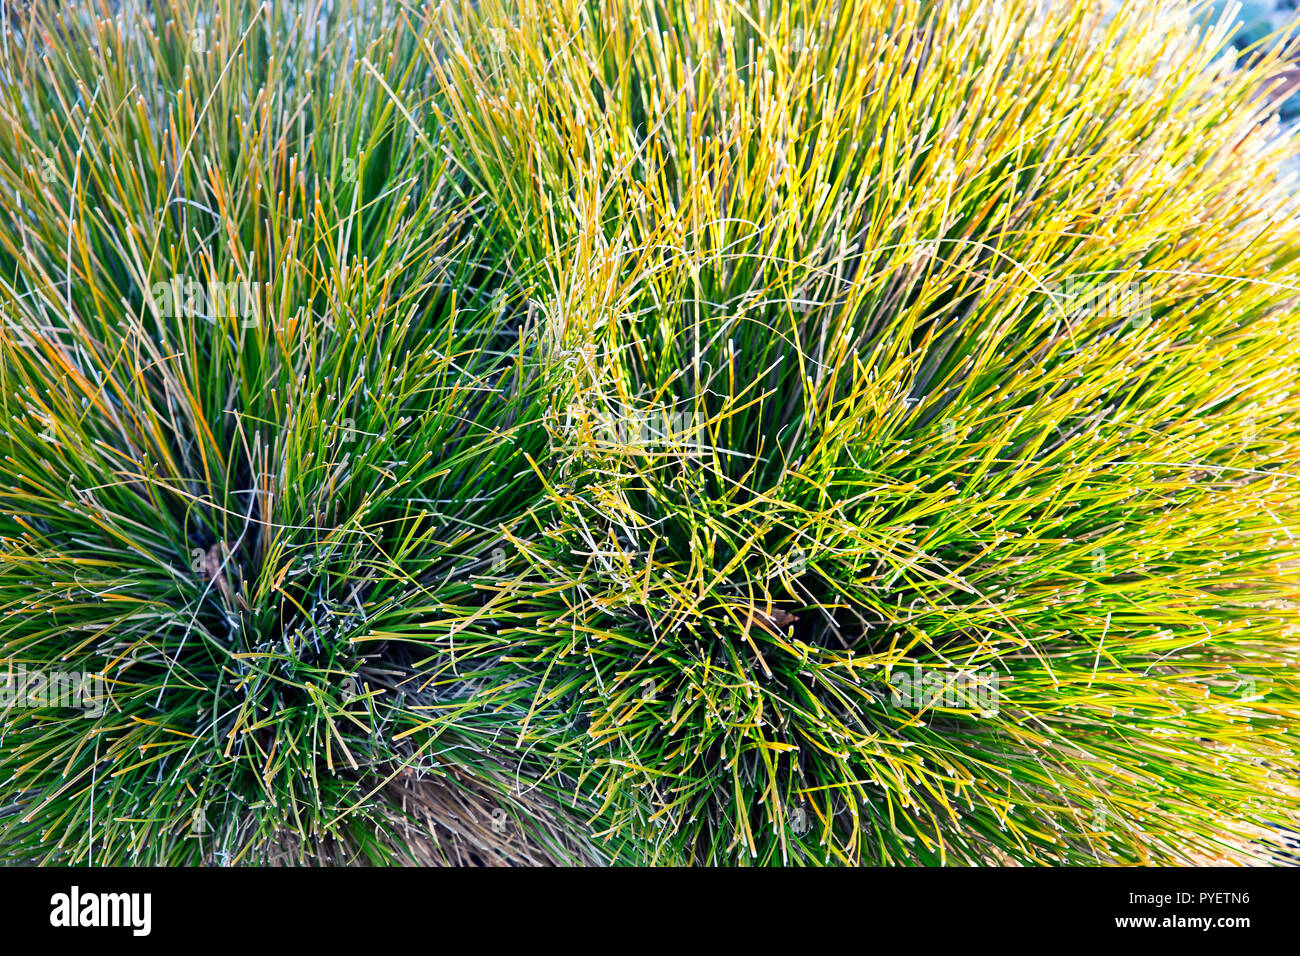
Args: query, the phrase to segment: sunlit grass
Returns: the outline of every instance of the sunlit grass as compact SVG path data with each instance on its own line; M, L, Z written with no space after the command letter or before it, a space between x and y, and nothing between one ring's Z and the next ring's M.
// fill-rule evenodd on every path
M5 663L104 674L108 701L98 717L47 706L0 710L0 859L91 862L1154 863L1271 858L1270 833L1296 825L1297 675L1295 268L1300 229L1275 174L1291 150L1258 94L1284 52L1273 48L1239 72L1220 59L1229 24L1158 26L1140 2L1106 23L1085 3L1035 15L1021 5L805 0L713 4L659 0L302 5L293 9L226 0L58 21L36 10L0 44L0 306L0 609ZM980 699L907 695L908 682L971 687Z

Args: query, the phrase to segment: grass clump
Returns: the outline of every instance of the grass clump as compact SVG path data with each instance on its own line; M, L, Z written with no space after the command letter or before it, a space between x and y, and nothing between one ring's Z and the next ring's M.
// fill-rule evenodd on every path
M302 7L293 15L230 0L202 19L164 6L73 22L35 16L4 46L0 182L15 214L0 236L4 437L0 457L0 635L7 659L36 670L72 660L101 670L109 688L102 715L14 706L0 716L0 857L47 860L709 863L1166 863L1271 860L1297 808L1295 500L1294 269L1300 230L1278 173L1290 149L1260 91L1288 50L1261 51L1242 72L1220 60L1231 26L1188 16L1157 30L1154 5L1132 4L1107 21L1085 4L1041 13L1014 5L804 0L781 4L636 0Z
M403 7L305 7L291 15L254 4L228 3L209 20L178 7L79 21L33 19L6 49L0 176L14 213L0 241L0 272L8 319L3 340L3 637L6 661L31 670L67 663L103 675L107 699L100 715L19 706L3 715L4 856L67 862L326 860L587 858L544 789L513 798L528 763L498 738L519 714L465 712L474 674L435 681L441 602L472 590L470 574L490 561L497 519L530 501L522 456L545 445L517 334L500 323L506 280L477 252L461 200L412 112L430 95L416 52L430 25ZM517 816L513 849L490 825ZM56 55L38 56L37 37L51 41ZM436 824L419 841L420 810Z

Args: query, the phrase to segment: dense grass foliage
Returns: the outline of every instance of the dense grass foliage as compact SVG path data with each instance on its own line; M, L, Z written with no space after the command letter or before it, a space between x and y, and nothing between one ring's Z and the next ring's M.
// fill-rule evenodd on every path
M129 4L58 17L38 4L0 40L0 306L0 642L6 667L103 675L101 706L77 709L29 699L0 709L0 859L81 862L1156 863L1269 860L1300 807L1297 674L1295 270L1300 230L1279 166L1293 150L1261 94L1286 50L1260 49L1241 71L1222 57L1231 24L1185 16L1173 27L1140 2L1106 21L1086 3L1036 13L1017 3L629 0L269 5L227 0L204 7Z
M47 859L165 862L273 858L390 859L390 833L412 810L385 798L414 774L456 791L482 792L482 814L506 810L527 830L546 829L545 800L508 797L528 775L510 733L526 711L465 709L473 674L439 682L441 601L474 597L473 574L486 569L499 520L530 505L525 456L545 450L537 382L523 362L527 337L501 323L506 278L478 244L439 152L410 112L428 113L429 82L417 51L429 26L397 8L284 13L250 4L224 4L217 22L186 18L185 13L32 26L7 48L0 173L13 214L0 238L0 273L10 320L3 343L4 656L30 667L68 661L105 674L109 701L101 716L19 709L4 714L4 855ZM58 56L40 57L37 36L51 43Z

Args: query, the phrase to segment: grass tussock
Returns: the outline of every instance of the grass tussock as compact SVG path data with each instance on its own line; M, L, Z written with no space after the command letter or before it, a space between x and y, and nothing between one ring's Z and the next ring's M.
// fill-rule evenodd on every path
M1232 25L1190 15L1172 28L1141 2L1106 20L1086 3L1043 12L1018 4L625 0L271 5L228 0L206 6L121 4L59 15L38 3L0 39L0 306L0 644L9 667L103 675L99 712L17 704L0 711L0 859L75 862L707 863L712 864L1164 863L1271 860L1297 818L1297 679L1295 268L1300 229L1278 170L1291 151L1262 92L1288 52L1279 41L1238 71L1221 57Z

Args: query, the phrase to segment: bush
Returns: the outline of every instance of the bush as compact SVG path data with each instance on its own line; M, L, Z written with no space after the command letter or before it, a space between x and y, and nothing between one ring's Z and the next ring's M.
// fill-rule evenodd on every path
M1270 860L1297 810L1295 494L1294 267L1300 232L1280 169L1292 149L1259 91L1290 50L1264 51L1242 72L1220 60L1231 25L1157 24L1154 4L1132 4L1108 21L1084 5L1036 14L1017 5L803 0L723 6L664 0L310 7L295 15L226 0L201 19L162 4L101 20L52 19L38 7L4 46L0 180L12 216L0 235L4 433L0 467L0 636L10 665L104 675L102 707L10 706L0 717L0 857L15 860L146 862L1163 863Z

